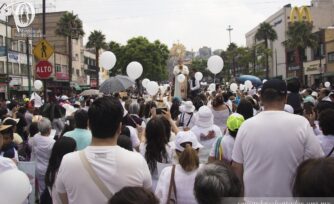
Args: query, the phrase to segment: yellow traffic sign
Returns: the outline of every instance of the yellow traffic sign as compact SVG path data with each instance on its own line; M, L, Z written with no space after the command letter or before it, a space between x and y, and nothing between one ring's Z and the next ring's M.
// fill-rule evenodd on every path
M34 56L40 60L45 60L49 59L54 52L54 49L47 40L43 39L38 42L33 51L34 55Z

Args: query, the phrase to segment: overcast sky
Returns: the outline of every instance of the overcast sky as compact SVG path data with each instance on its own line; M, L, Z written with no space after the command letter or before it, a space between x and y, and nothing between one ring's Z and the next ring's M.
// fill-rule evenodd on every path
M144 36L152 41L158 39L169 46L178 41L184 44L188 50L194 49L196 51L203 46L208 46L214 49L225 49L229 43L228 33L226 30L229 24L233 27L232 36L232 42L236 42L239 45L245 45L245 33L260 23L285 5L290 3L294 6L306 5L310 5L310 0L79 0L56 0L56 10L61 11L65 10L72 11L82 19L86 34L85 40L92 30L100 30L105 34L108 41L112 40L120 43L125 44L128 39L137 36Z

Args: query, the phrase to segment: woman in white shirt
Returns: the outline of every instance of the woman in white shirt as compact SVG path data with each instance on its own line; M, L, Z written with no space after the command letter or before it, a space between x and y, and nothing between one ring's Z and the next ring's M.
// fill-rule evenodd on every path
M323 133L323 135L319 135L318 137L321 145L326 157L334 157L334 110L330 109L328 109L323 111L322 111L319 116L319 125Z
M176 189L176 203L185 203L189 204L193 203L197 203L194 195L193 188L195 179L197 172L200 167L198 153L199 149L203 147L197 140L196 136L190 131L180 131L177 135L175 141L175 149L179 160L179 164L164 168L160 176L155 192L156 196L160 199L160 203L168 203L169 199L169 191L171 183L170 181L174 180L175 185L172 189Z
M202 150L199 153L200 163L206 163L208 160L209 155L211 150L211 148L217 137L221 136L223 135L220 128L216 125L214 125L213 120L213 115L211 109L206 106L202 106L199 110L196 115L196 124L191 130L195 135L196 136L198 141L200 141L203 146Z
M38 133L33 137L29 139L29 144L32 148L31 159L32 161L36 161L36 177L38 181L39 187L39 191L40 195L44 190L45 188L45 184L44 179L49 160L53 146L55 142L54 137L55 136L51 134L51 123L49 119L43 117L39 122L38 120L38 127L39 133Z
M226 123L227 119L231 113L232 112L229 107L229 106L224 103L224 98L222 95L218 94L214 99L212 102L212 113L214 117L214 124L220 127L221 131L224 132L226 128Z
M52 190L55 188L53 188L55 183L57 173L61 163L63 156L68 153L73 152L76 150L76 143L74 139L69 137L62 137L56 141L52 149L51 155L49 161L49 162L45 176L45 184L48 189L47 189L52 197L53 204L62 204L59 196L56 190Z
M158 179L157 162L162 163L171 163L173 156L172 150L168 144L167 136L166 135L165 126L162 120L158 117L153 117L147 124L145 131L145 137L146 141L139 146L140 154L144 156L150 170L152 178L152 187L154 191L155 186Z

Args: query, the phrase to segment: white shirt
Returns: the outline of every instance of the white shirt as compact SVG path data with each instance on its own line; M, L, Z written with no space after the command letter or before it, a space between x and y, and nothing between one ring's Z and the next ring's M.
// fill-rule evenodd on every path
M135 148L139 146L140 145L140 141L138 135L137 130L131 126L127 126L125 127L129 128L130 134L130 139L132 143L132 147Z
M127 186L139 186L150 190L152 183L150 173L145 160L140 154L126 150L118 146L89 146L83 150L88 160L96 174L112 193L116 193L124 187ZM67 193L69 204L76 204L107 203L108 200L96 185L83 165L79 156L79 152L74 152L65 155L60 166L56 180L56 191L59 193Z
M190 82L190 90L193 91L200 89L200 81L196 79L195 80L195 86L193 86L193 83L191 79L189 80Z
M211 109L212 113L214 117L214 124L221 128L221 131L224 132L226 128L227 125L226 124L228 118L230 114L230 111L228 106L226 104L226 109L217 111L212 108Z
M204 128L200 127L196 125L191 130L196 136L198 141L203 145L203 148L200 150L198 156L199 154L200 163L207 163L210 153L212 146L214 143L217 137L222 136L222 133L219 127L215 125L210 126L212 127ZM201 135L208 135L209 131L211 131L213 130L215 134L215 137L211 139L207 140L205 140L201 139Z
M223 153L223 159L228 161L232 161L232 154L235 141L235 139L227 132L222 139L220 145L222 147ZM217 138L211 149L210 156L211 157L215 157L215 148L217 144L218 140L218 138Z
M36 162L36 173L40 174L41 175L45 175L48 166L49 160L55 140L54 141L53 136L43 136L38 133L33 137L29 139L29 144L32 148L31 160Z
M291 197L291 182L294 177L296 169L301 162L309 158L320 157L324 155L319 142L315 136L309 123L304 117L292 114L282 111L264 111L245 121L241 126L238 131L232 155L233 161L242 164L244 169L243 178L245 189L245 197Z
M182 113L178 116L178 120L180 124L181 123L183 122L183 126L179 126L181 125L179 124L178 123L179 127L184 128L188 127L189 128L193 128L191 127L195 126L196 118L196 113L188 114L190 113Z
M167 160L164 160L160 163L168 164L172 164L174 160L173 159L175 156L174 151L168 143L165 147L166 147L167 157L168 157ZM158 171L157 169L151 174L152 180L152 188L154 191L158 180ZM146 148L147 144L141 143L139 147L140 154L145 158Z
M326 157L334 147L334 135L318 135L318 138L320 142L322 148L325 154ZM334 157L334 152L332 152L332 155L331 153L330 157Z
M17 169L17 167L13 160L11 160L11 159L0 156L0 174L8 170L15 169Z
M182 169L181 165L176 165L175 170L175 174L174 178L176 187L177 201L177 203L190 204L195 203L193 204L197 204L193 189L195 178L199 168L201 168L201 166L197 169L191 172L187 172ZM172 166L163 169L158 182L157 187L155 191L155 195L160 199L160 203L162 204L167 203L169 189L172 170Z

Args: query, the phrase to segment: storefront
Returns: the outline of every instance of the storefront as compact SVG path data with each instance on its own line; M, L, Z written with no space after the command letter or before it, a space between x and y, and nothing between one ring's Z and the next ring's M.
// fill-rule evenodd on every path
M327 62L323 59L324 60L316 60L303 63L304 69L304 75L306 76L305 79L306 79L305 83L310 86L313 85L318 85L321 83L322 79L323 68L322 70L320 67L320 63L322 68L323 67L324 67L326 63Z

